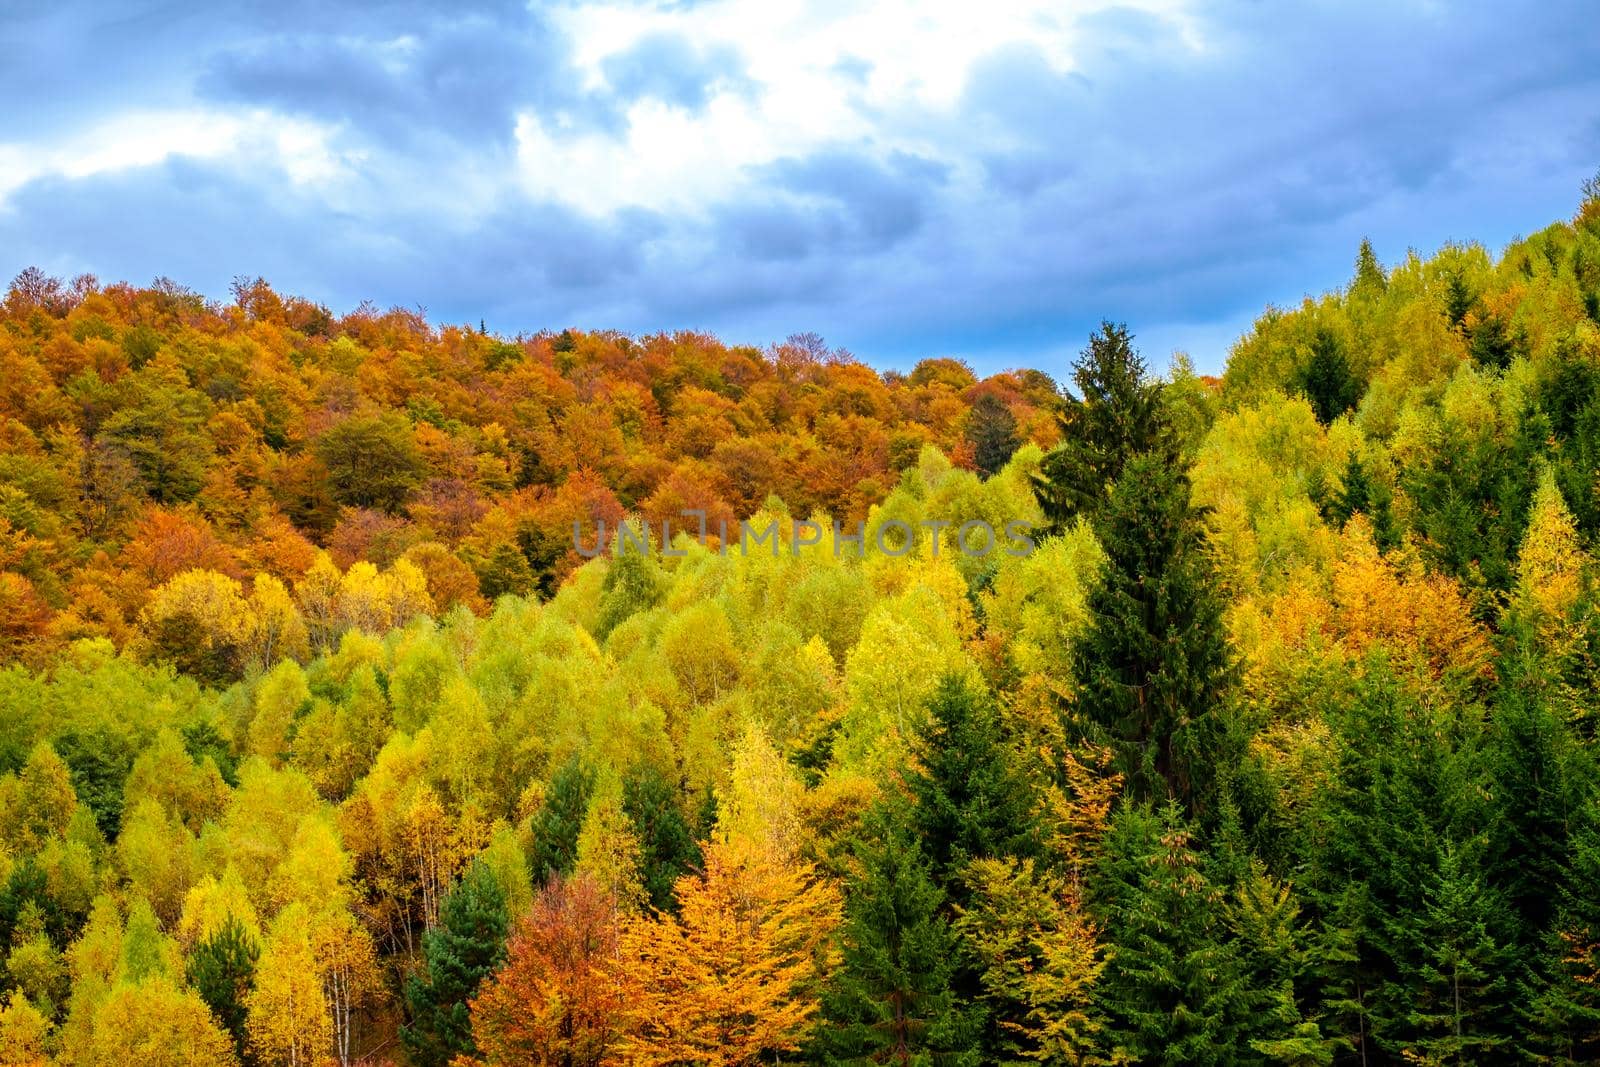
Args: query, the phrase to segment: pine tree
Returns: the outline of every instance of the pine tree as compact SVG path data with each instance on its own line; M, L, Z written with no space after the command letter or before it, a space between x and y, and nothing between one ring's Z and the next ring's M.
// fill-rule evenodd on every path
M256 965L260 954L260 947L257 941L236 918L230 917L213 935L198 943L189 959L186 979L213 1013L221 1025L233 1038L238 1056L244 1058L247 1038L247 999L253 984Z
M1339 495L1335 511L1341 525L1356 514L1369 514L1372 496L1370 483L1357 450L1351 449L1343 480L1343 487Z
M905 816L887 803L872 813L856 855L862 869L845 904L845 922L841 932L844 956L823 996L823 1021L816 1031L814 1058L825 1063L881 1063L906 1065L935 1062L963 1067L981 1062L982 1008L957 996L951 985L957 969L958 941L943 913L944 901L917 840L904 825Z
M952 904L964 904L967 894L963 872L974 858L1034 857L1040 851L1029 785L1016 769L1002 737L999 713L991 697L958 675L943 677L929 703L929 720L914 744L915 764L906 774L906 785L914 802L909 815L935 881Z
M1318 420L1324 425L1330 424L1341 415L1355 407L1361 397L1363 386L1350 367L1341 342L1332 332L1319 327L1312 341L1310 356L1300 374L1300 388L1310 402Z
M1356 264L1356 273L1353 288L1354 292L1364 295L1381 295L1387 288L1387 277L1375 254L1369 239L1363 237L1359 249Z
M658 910L674 907L673 888L678 878L686 871L700 862L701 854L678 803L677 791L653 766L643 765L630 774L623 782L623 808L638 834L641 881L652 907Z
M992 393L984 392L974 400L969 410L964 436L973 449L973 462L980 474L990 476L1001 471L1020 445L1015 416L1003 399Z
M411 976L404 990L413 1021L402 1029L402 1037L418 1067L443 1067L458 1055L473 1053L469 1002L483 980L495 972L504 961L509 920L501 889L488 865L475 862L442 901L438 925L423 935L424 973Z
M1495 931L1496 913L1502 904L1480 874L1476 848L1446 848L1435 883L1425 889L1426 904L1418 930L1422 961L1412 993L1410 1023L1416 1033L1409 1050L1419 1051L1431 1063L1480 1063L1495 1057L1507 1045L1513 1017L1510 986L1507 977L1509 954Z
M1222 620L1222 605L1211 584L1200 525L1189 503L1189 481L1181 470L1155 455L1133 458L1109 497L1095 527L1107 556L1103 580L1090 598L1091 625L1073 652L1079 685L1066 727L1110 747L1134 797L1177 797L1196 810L1206 805L1216 767L1228 765L1228 733L1221 711L1234 672Z
M1140 804L1125 804L1116 816L1106 843L1106 853L1092 884L1092 898L1115 950L1095 990L1111 1038L1120 1050L1139 1063L1200 1065L1238 1063L1256 1032L1255 1009L1260 992L1252 990L1222 921L1225 912L1221 893L1207 881L1178 807L1171 802L1156 810Z
M569 875L576 864L578 843L596 781L596 774L576 753L553 775L540 810L533 818L531 826L532 845L529 856L529 865L535 884L539 885L554 875Z
M1146 365L1132 347L1127 327L1104 322L1074 365L1073 377L1079 396L1066 395L1058 417L1062 443L1046 456L1035 479L1035 492L1046 517L1059 528L1079 514L1092 514L1102 506L1108 490L1131 457L1157 449L1172 450L1160 383L1149 378Z

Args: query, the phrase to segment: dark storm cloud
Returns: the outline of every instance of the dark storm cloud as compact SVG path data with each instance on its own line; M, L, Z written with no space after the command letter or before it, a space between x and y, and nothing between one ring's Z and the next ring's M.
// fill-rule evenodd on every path
M517 3L144 3L15 5L0 16L0 153L96 129L129 111L196 107L269 111L331 128L345 168L331 192L269 158L191 158L70 177L48 172L0 193L0 273L30 264L143 282L160 273L221 296L233 274L249 272L342 309L366 298L511 331L567 324L640 330L695 326L758 342L808 328L886 363L954 350L989 366L1030 362L1078 341L1101 316L1129 319L1159 361L1191 326L1202 364L1218 365L1221 337L1266 304L1343 283L1362 235L1388 259L1456 237L1498 243L1570 212L1579 179L1600 165L1600 43L1588 5L1393 4L1209 5L1190 27L1130 10L1103 11L1076 24L1066 71L1024 39L977 59L954 106L856 104L865 134L790 150L714 184L721 192L682 209L579 211L512 182L517 116L533 115L556 145L625 136L638 101L654 101L693 117L724 92L760 104L766 75L734 47L654 28L584 75L552 12ZM888 41L852 41L832 69L851 94L863 92ZM556 155L540 161L556 182L584 182Z

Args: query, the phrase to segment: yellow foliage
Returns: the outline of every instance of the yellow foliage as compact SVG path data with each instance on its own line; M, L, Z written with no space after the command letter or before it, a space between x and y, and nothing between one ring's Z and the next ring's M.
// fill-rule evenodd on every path
M627 985L625 1061L643 1066L691 1063L728 1066L759 1063L773 1054L798 1050L818 1011L818 984L833 961L829 938L840 920L839 893L807 863L783 860L769 850L734 840L708 843L703 874L684 876L676 887L681 915L653 919L638 917L626 922L619 938Z

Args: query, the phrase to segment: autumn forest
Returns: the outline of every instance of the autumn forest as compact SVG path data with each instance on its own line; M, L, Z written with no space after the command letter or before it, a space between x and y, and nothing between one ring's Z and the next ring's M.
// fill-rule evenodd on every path
M163 278L146 288L23 271L0 303L0 1066L661 1064L1568 1064L1600 1061L1600 193L1592 183L1574 215L1496 253L1467 243L1385 265L1363 243L1342 289L1261 315L1215 378L1138 349L1137 324L1103 323L1070 366L977 376L953 358L882 373L809 333L759 350L695 333L643 336L571 329L510 337L365 305L344 316L246 277L219 303ZM958 528L1028 523L1033 552L963 551ZM794 536L798 519L864 530L859 552ZM778 530L759 550L730 551L742 521Z

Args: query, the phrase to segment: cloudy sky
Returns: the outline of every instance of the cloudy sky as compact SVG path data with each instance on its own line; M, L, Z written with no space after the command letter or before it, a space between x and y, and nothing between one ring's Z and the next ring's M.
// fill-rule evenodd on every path
M1572 212L1581 180L1600 166L1600 34L1591 2L1552 0L1533 5L1432 0L1017 2L503 2L109 2L0 3L0 274L28 266L144 283L162 274L217 298L242 273L346 311L367 298L510 334L569 325L643 332L692 326L752 344L811 329L879 366L905 366L926 355L961 355L983 370L1033 364L1055 372L1100 317L1127 320L1157 367L1178 347L1212 370L1261 307L1344 283L1363 234L1387 261L1458 238L1499 246Z

